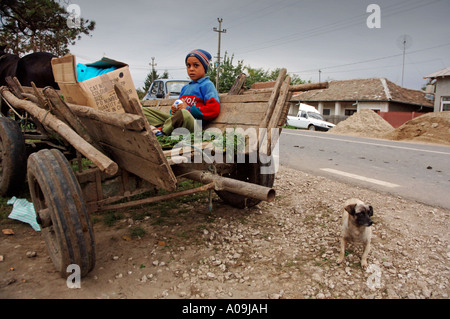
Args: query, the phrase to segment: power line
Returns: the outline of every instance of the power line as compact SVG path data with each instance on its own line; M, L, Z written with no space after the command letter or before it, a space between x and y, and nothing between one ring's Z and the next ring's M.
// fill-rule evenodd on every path
M364 23L368 13L364 13L345 20L339 20L335 22L300 32L295 33L268 41L264 41L265 45L257 47L253 49L254 45L248 46L248 50L235 53L240 54L257 51L291 42L313 37L332 32L355 25ZM411 0L407 0L400 3L394 4L383 8L383 17L388 17L398 13L402 13L428 5L434 4L443 0L426 1L425 3L418 4L423 1L422 0L413 4L407 8L403 7L404 2L411 4ZM393 10L387 12L385 10Z
M398 54L376 58L360 61L338 65L331 66L325 67L321 67L319 68L320 70L337 68L347 66L378 61L400 56L404 55L402 53ZM410 51L409 54L412 54L425 51L434 49L439 48L450 45L450 43L440 45L431 47L413 51ZM290 72L295 74L308 72L317 71L317 68L313 69L305 70L302 71Z

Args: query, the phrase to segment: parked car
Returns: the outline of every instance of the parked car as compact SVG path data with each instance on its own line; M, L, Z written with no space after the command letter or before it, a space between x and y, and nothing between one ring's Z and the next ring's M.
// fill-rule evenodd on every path
M323 131L327 131L331 128L335 126L335 124L325 121L320 112L316 110L313 106L301 103L299 109L297 116L288 116L287 124L294 127L303 129Z
M175 98L179 97L182 87L186 85L190 82L189 80L175 79L158 79L153 82L143 100L149 100L169 98Z

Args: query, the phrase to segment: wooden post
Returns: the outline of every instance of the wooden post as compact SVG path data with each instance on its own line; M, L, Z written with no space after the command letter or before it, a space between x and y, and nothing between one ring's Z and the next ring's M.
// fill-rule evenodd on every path
M324 89L328 88L329 84L328 82L319 82L317 83L310 83L295 85L291 85L289 89L290 92L298 92L307 91L311 90ZM258 94L269 93L273 92L274 88L267 88L263 89L255 89L249 90L243 93L250 94Z
M201 182L205 184L214 183L214 190L223 190L244 196L270 202L274 201L275 197L275 189L255 184L224 177L207 172L190 169L186 167L177 166L173 168L175 174L179 176Z
M60 97L52 87L46 87L43 92L44 94L53 106L64 119L67 124L84 139L90 144L95 144L94 141L88 133L86 129L77 116L73 114L71 110L68 106ZM99 145L95 145L96 148L100 148Z
M76 116L83 118L87 118L102 122L118 127L125 129L136 131L143 131L145 124L144 121L146 120L134 114L106 112L95 109L91 107L74 104L68 104L69 107Z
M320 89L324 89L328 88L329 83L327 82L319 82L317 83L309 83L297 85L294 85L290 86L289 91L292 92L306 91Z
M278 128L278 123L282 114L287 100L290 95L289 88L291 78L288 76L283 83L280 90L280 94L268 123L266 132L260 136L259 143L261 152L271 156L272 146L272 129Z
M121 85L115 83L114 87L116 94L125 110L126 114L127 113L135 114L140 116L145 120L144 122L145 128L148 132L152 131L150 127L150 125L145 117L140 104L137 100L133 99L129 99L129 98L124 89Z
M272 94L270 98L268 103L269 105L264 118L261 123L261 128L267 128L267 126L272 115L273 110L277 101L280 89L285 77L287 73L287 71L285 68L281 69L273 90L271 90Z
M235 82L232 87L228 93L228 95L238 95L243 87L245 83L246 79L246 77L245 73L241 73L237 78Z
M123 203L118 204L104 205L104 206L97 203L100 207L97 207L96 211L111 210L121 209L123 208L146 204L152 203L156 202L169 200L177 197L189 195L200 192L203 192L214 188L214 182L209 184L200 186L196 188L168 194L153 197L149 197L144 199Z

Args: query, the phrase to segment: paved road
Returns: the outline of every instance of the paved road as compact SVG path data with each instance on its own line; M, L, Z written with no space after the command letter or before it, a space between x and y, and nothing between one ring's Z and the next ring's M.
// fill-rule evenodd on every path
M433 206L438 206L450 209L450 147L425 144L410 143L373 139L352 137L320 132L312 132L301 130L295 130L283 129L279 144L280 156L280 164L296 169L318 175L324 176L384 192L397 195Z

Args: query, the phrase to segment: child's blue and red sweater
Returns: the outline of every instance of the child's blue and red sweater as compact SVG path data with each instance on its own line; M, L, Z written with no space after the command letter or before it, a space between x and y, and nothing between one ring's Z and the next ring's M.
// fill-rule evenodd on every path
M220 103L218 93L214 85L210 80L208 76L206 76L198 80L192 81L183 87L180 93L180 99L184 100L188 105L187 109L192 114L194 118L202 120L210 121L214 119L219 115L220 109Z

